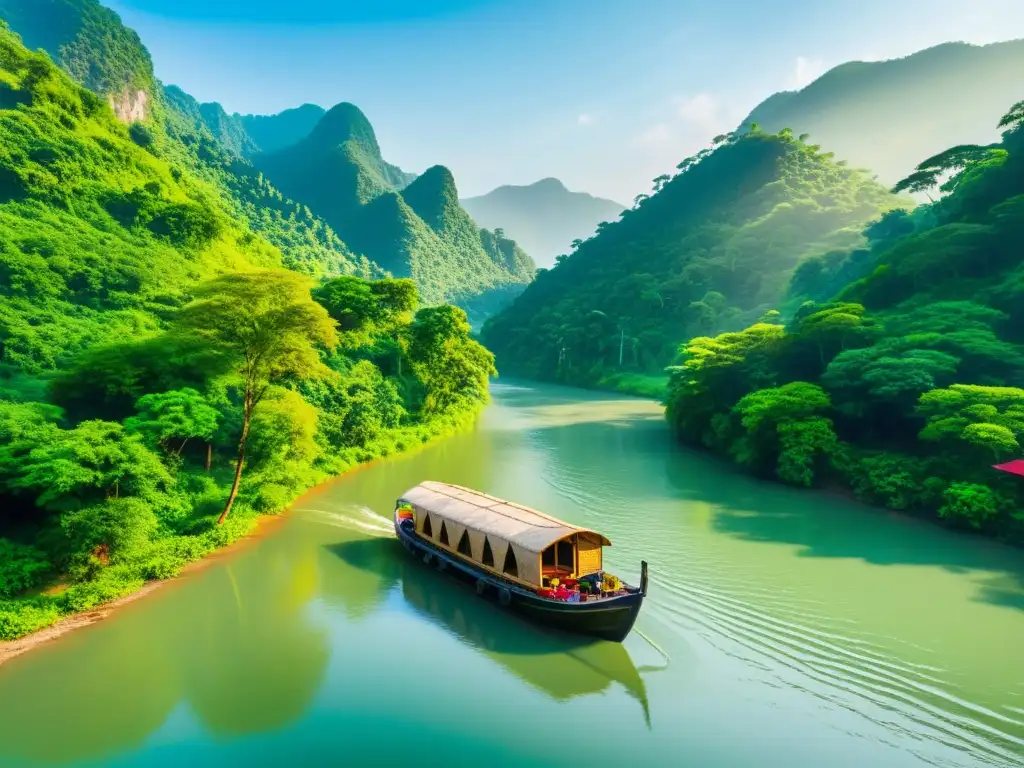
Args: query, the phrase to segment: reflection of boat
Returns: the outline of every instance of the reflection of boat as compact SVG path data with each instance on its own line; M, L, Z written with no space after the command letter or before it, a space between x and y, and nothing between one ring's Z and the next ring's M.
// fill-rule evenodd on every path
M637 667L623 644L558 633L550 633L520 621L482 601L466 600L463 588L456 582L400 557L401 553L395 540L374 538L348 541L329 546L328 550L348 565L377 573L383 586L399 581L404 599L419 615L453 635L462 643L475 648L525 682L557 701L566 701L575 697L603 692L613 683L619 683L643 708L645 719L649 726L648 697L641 673L658 670L664 667Z
M621 643L632 629L647 591L647 565L642 563L640 587L629 587L602 570L602 549L611 543L600 533L566 523L537 511L458 486L429 481L410 489L398 501L395 516L395 532L407 550L428 563L476 586L477 594L496 597L499 603L543 625ZM561 590L548 588L561 583Z
M479 601L465 599L459 586L422 568L419 573L404 573L402 580L402 593L408 604L428 620L443 627L464 643L477 648L531 686L558 701L565 701L578 696L604 692L613 681L619 683L643 708L645 721L650 724L649 705L645 683L627 650L622 644L548 633L503 615L492 606Z

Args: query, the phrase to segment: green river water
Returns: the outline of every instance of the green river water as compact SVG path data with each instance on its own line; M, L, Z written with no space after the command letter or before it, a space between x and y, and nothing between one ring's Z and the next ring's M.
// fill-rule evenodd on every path
M738 475L725 464L673 446L657 404L550 386L494 384L494 401L473 431L355 472L308 495L274 533L99 622L0 667L0 765L222 766L233 765L742 766L1024 766L1024 553L822 494L792 490ZM641 557L650 562L651 586L637 629L622 645L577 641L536 631L409 558L394 539L389 518L397 495L425 478L454 482L518 501L603 531L616 545L606 552L606 567L635 584Z

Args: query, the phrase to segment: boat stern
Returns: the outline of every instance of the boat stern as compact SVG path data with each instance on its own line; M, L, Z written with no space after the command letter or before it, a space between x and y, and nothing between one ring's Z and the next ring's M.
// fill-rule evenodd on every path
M396 504L396 508L394 514L394 524L396 535L408 521L414 523L414 513L412 507L406 503L399 500Z

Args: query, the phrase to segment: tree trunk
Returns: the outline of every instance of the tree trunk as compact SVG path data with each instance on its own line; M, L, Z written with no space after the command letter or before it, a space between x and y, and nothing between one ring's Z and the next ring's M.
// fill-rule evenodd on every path
M623 357L624 335L624 329L620 329L620 336L619 355L618 364L621 369L623 362Z
M225 508L220 516L218 520L218 525L223 524L230 512L237 495L241 478L245 456L247 439L251 417L251 409L247 408L243 420L242 434L240 439L236 466L233 483Z
M205 467L205 471L208 472L211 470L212 462L212 441L208 441L207 444L206 456Z
M190 438L185 438L179 447L176 453L176 455L180 457L184 448L187 443L189 439Z

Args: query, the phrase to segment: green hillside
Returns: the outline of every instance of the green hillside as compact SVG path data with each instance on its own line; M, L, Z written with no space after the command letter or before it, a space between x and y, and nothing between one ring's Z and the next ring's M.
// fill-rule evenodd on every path
M217 119L227 117L219 105L202 105L174 85L160 90L156 119L165 130L164 152L177 163L207 181L218 193L235 218L282 250L286 265L315 276L353 274L378 277L383 271L364 257L354 254L329 225L309 209L285 196L239 151L250 144L244 135L239 135L231 119L219 123Z
M325 114L311 134L297 144L275 153L261 155L256 158L256 164L285 194L304 201L340 231L344 230L359 207L383 193L400 189L410 178L399 169L384 161L372 127L361 111L352 104L341 103Z
M149 122L125 124L103 98L77 85L43 53L29 52L5 26L0 26L0 640L15 638L138 589L148 580L172 577L185 565L251 531L259 514L278 512L306 488L357 463L408 448L469 422L487 399L488 376L494 373L492 354L471 339L465 311L449 305L422 308L412 281L324 275L324 263L295 263L295 243L290 259L248 225L254 220L279 239L300 236L280 218L289 205L249 165L242 166L193 121L203 111L178 92L158 101ZM305 232L314 232L316 219L307 218ZM331 244L307 245L311 255Z
M447 225L434 229L396 207L387 212L387 201L363 213L367 203L382 195L402 189L416 177L384 161L373 128L358 107L343 102L327 112L310 104L269 117L230 115L217 103L201 104L176 86L165 87L154 78L149 55L138 36L123 26L118 16L93 0L3 0L6 14L29 32L72 77L102 95L150 153L204 181L229 217L283 251L283 264L319 278L337 275L381 276L388 270L419 282L423 302L457 301L469 310L475 327L533 277L533 262L513 243L480 230L458 206L457 197ZM451 206L452 201L442 196L434 204L420 197L417 206ZM376 231L381 221L395 229Z
M756 130L748 134L719 137L716 146L680 163L678 175L657 179L654 195L642 199L617 222L600 226L598 233L548 271L541 271L533 284L505 311L488 322L482 333L486 344L495 352L503 369L542 379L595 385L610 376L657 374L673 359L680 341L712 331L741 326L776 306L786 292L790 277L800 261L823 252L851 249L864 242L863 225L901 202L862 173L835 163L829 155L786 132L775 135Z
M833 291L826 301L805 301L788 322L759 323L739 332L693 339L682 346L682 364L673 370L668 401L668 418L683 441L713 450L749 469L797 485L839 484L871 503L940 517L954 524L1024 540L1024 487L1018 478L995 472L990 465L1020 456L1024 442L1024 262L1024 104L1018 102L999 126L1008 130L1000 143L988 146L958 146L923 161L899 187L947 194L910 215L894 214L871 228L871 247L835 256L794 280L793 297Z
M234 114L258 149L264 152L274 152L296 144L311 133L326 112L322 107L310 104L306 104L299 107L286 110L275 115L263 116Z
M981 46L949 42L900 59L876 62L849 62L834 68L800 91L777 93L755 108L742 125L755 122L770 132L789 127L798 133L809 133L815 140L852 165L876 172L884 182L892 184L910 172L916 159L937 153L954 144L997 142L999 135L995 127L1006 106L1020 97L1020 77L1024 69L1024 39Z
M72 84L51 65L45 55L27 53L8 31L3 31L3 108L0 112L0 226L3 232L4 302L1 309L2 362L31 372L58 367L87 346L157 328L160 319L187 299L187 287L222 270L281 264L281 253L264 241L252 237L233 222L215 189L138 145L138 135L118 121L102 99Z
M301 201L332 226L351 247L396 276L413 278L426 302L449 300L465 305L471 300L481 313L492 308L486 297L511 285L526 285L535 271L531 259L513 243L477 226L460 205L454 179L449 170L437 165L417 178L384 161L372 126L360 110L351 104L339 104L326 114L306 139L277 153L256 155L254 161L259 169L287 195Z
M131 92L143 91L152 96L154 81L152 60L135 32L123 26L118 15L93 0L0 0L0 18L21 36L26 46L32 50L43 49L49 52L56 63L80 84L96 93L111 96Z

